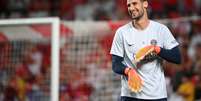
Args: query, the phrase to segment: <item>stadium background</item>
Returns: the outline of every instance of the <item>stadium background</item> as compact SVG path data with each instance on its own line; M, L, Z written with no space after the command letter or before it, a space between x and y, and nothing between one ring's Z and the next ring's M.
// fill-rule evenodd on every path
M111 59L109 52L113 36L117 28L130 20L127 13L126 0L6 0L0 0L0 16L1 20L6 19L27 18L50 17L58 17L62 20L61 25L61 32L60 69L60 101L116 101L120 93L120 80L119 76L113 73L111 69ZM49 101L50 91L50 49L50 42L47 40L50 36L50 25L31 25L29 26L22 26L0 27L0 101ZM195 100L200 100L201 94L201 28L201 19L198 17L201 16L201 0L149 0L150 5L149 8L150 18L153 19L159 20L167 25L180 43L180 47L182 55L182 65L176 65L165 62L164 64L167 81L168 93L170 101L181 101L182 96L177 93L177 89L188 82L193 83L193 86L189 87L189 89L194 89ZM184 82L184 78L188 77L188 80ZM24 36L29 41L23 39Z

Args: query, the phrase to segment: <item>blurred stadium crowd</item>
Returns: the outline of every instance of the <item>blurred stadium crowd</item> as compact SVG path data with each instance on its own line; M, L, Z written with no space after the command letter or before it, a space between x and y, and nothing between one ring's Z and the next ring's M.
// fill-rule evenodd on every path
M83 38L77 38L67 37L67 43L61 47L60 76L60 101L111 101L117 97L120 90L115 88L119 87L119 78L111 72L111 64L109 52L114 32L111 32L108 36L101 39L95 38L92 36L87 36ZM49 89L50 81L50 48L49 44L40 43L35 44L25 41L19 41L15 42L0 42L0 101L49 101L50 87ZM77 20L91 20L95 21L106 20L128 20L129 18L127 11L125 0L0 0L0 19L11 18L18 18L41 17L58 16L63 20L68 20L72 21ZM193 21L189 20L185 21L174 21L166 22L166 24L170 29L179 42L182 55L182 65L177 65L165 62L165 72L167 83L168 93L170 101L182 101L186 99L185 101L190 101L201 100L201 19ZM201 0L150 0L150 16L152 19L175 18L186 16L201 15ZM195 100L186 100L193 98Z
M180 44L180 49L182 57L182 63L181 65L177 65L165 62L165 69L167 84L168 91L171 101L181 101L184 97L184 101L196 101L201 100L201 51L201 20L199 19L200 20L190 21L172 22L168 24L167 24L171 30L174 36L176 37ZM181 99L179 100L180 95ZM177 96L176 98L174 97Z
M1 52L0 59L0 101L47 101L49 100L50 88L49 89L50 83L50 56L50 49L49 45L39 44L34 44L30 42L26 41L13 41L7 42L0 42L0 54Z
M0 18L16 18L37 17L41 17L58 16L62 19L67 20L125 20L129 18L128 16L126 4L126 0L0 0L0 7L1 5L0 14ZM171 18L185 16L196 15L200 15L201 13L201 1L199 0L149 0L150 4L150 8L149 11L151 15L149 16L154 19L159 18Z

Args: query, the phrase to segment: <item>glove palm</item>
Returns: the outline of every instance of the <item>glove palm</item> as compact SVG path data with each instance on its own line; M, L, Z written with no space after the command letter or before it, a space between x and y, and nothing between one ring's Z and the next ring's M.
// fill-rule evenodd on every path
M141 91L143 83L143 82L138 73L132 68L127 68L126 73L128 77L128 85L131 90L132 91L136 93Z

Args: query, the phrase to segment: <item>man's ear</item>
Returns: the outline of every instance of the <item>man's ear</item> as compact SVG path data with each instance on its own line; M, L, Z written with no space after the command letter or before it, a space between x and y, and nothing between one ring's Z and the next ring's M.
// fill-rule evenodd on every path
M143 3L143 7L146 8L148 8L148 1L144 1Z

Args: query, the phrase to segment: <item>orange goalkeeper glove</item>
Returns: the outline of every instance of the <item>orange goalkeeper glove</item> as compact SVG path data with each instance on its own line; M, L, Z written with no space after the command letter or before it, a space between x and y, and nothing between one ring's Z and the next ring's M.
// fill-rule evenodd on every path
M148 45L150 46L146 46L142 48L138 51L137 52L135 55L135 62L139 62L144 59L146 58L150 58L154 56L155 56L160 53L161 48L158 46L152 45Z
M135 70L136 69L130 68L126 68L125 71L125 73L128 77L128 85L130 90L136 93L141 91L143 83L143 81Z

